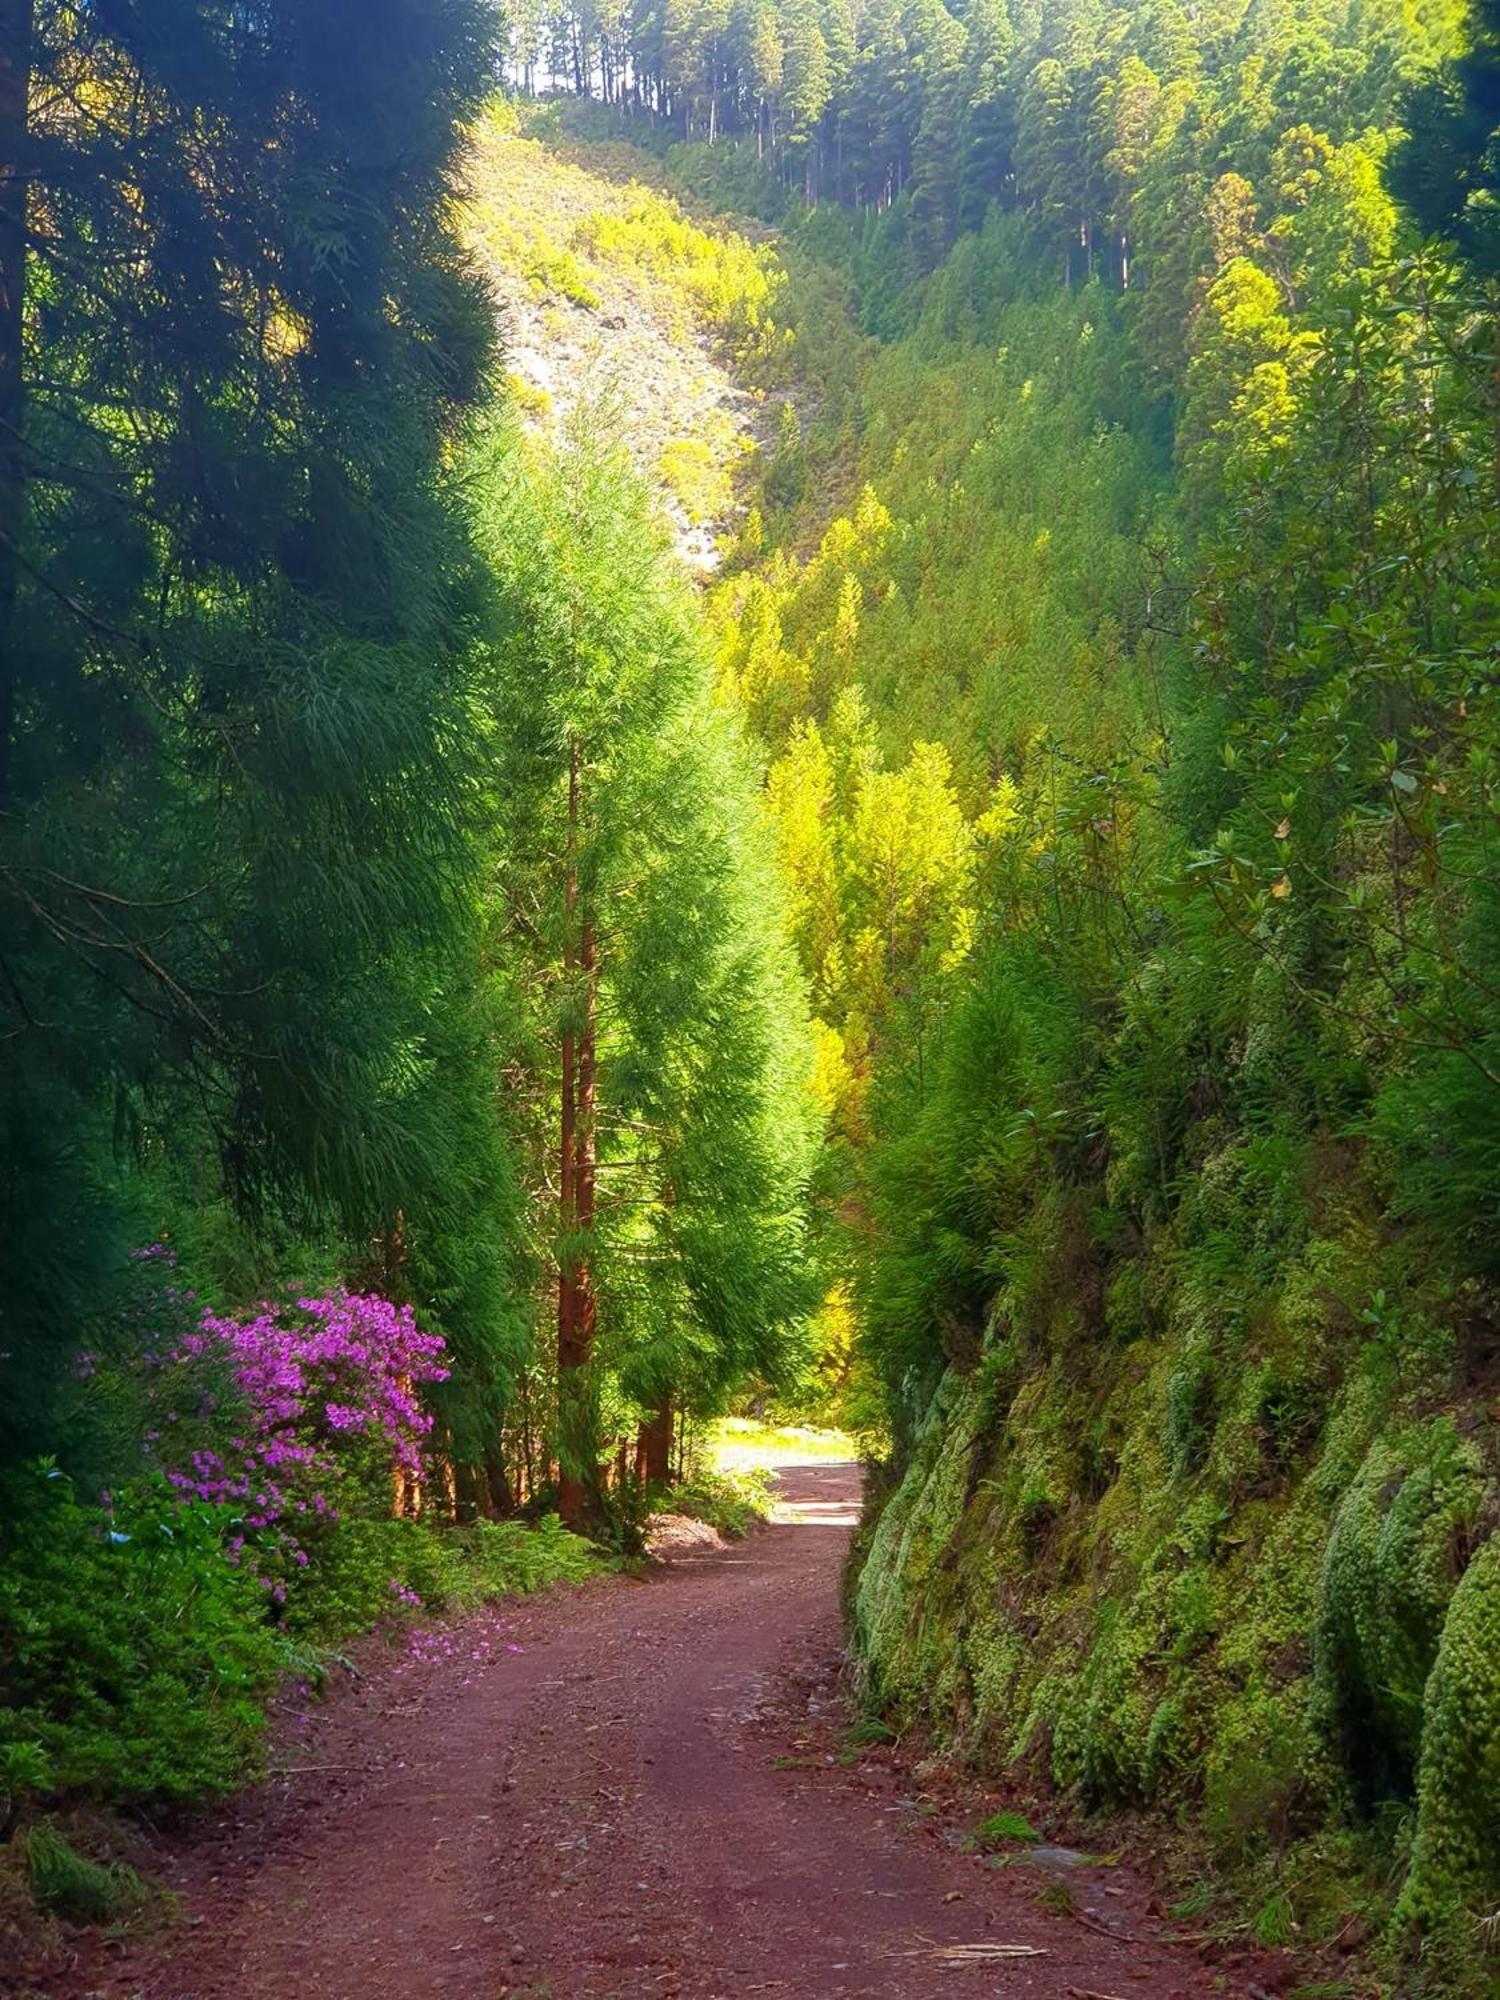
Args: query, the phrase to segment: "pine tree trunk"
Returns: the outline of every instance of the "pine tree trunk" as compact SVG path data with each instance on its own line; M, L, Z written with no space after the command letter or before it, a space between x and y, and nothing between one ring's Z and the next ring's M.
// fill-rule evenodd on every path
M17 690L11 633L18 576L18 552L25 510L27 474L22 434L24 415L23 328L27 267L26 231L29 181L29 97L35 0L0 0L0 810L4 809L11 791L11 760Z
M502 1450L497 1442L487 1451L483 1470L481 1512L489 1519L506 1518L516 1511L517 1499Z
M580 748L575 738L570 753L564 968L569 988L569 1011L563 1034L560 1133L560 1172L562 1251L560 1256L557 1354L559 1435L559 1511L566 1527L582 1529L590 1511L597 1479L589 1381L596 1323L596 1301L585 1245L594 1220L596 1165L595 1112L597 1074L596 1003L597 953L593 925L580 896L577 857L580 804ZM581 997L582 1023L575 1023L574 1007Z
M639 1428L637 1460L642 1484L670 1484L675 1412L670 1395L665 1397L654 1415Z
M456 1463L453 1467L455 1501L454 1518L462 1524L478 1518L489 1518L491 1513L482 1473L470 1464Z
M523 1502L529 1502L536 1492L538 1482L531 1408L533 1398L529 1376L523 1373L520 1386L521 1420L521 1486L518 1498Z

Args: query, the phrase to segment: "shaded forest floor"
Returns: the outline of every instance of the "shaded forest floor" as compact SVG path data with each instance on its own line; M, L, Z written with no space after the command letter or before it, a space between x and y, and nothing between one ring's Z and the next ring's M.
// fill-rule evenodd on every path
M736 1549L672 1561L644 1581L620 1578L414 1634L329 1701L286 1713L271 1779L194 1839L161 1842L155 1862L182 1895L182 1922L154 1941L95 1945L45 1988L56 2000L501 2000L715 1999L719 1996L1044 1996L1064 2000L1259 1994L1286 1983L1290 1967L1258 1955L1208 1961L1154 1914L1149 1882L1124 1858L1105 1866L1042 1851L1000 1867L964 1847L976 1811L994 1808L884 1745L853 1748L840 1684L837 1580L857 1506L857 1469L837 1464L786 1470L775 1522Z

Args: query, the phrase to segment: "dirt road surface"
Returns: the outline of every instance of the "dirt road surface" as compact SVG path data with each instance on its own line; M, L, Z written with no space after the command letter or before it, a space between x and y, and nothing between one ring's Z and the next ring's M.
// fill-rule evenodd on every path
M1212 1969L1147 1914L1147 1890L1123 1869L1056 1863L1031 1864L998 1868L969 1853L898 1756L849 1754L838 1688L837 1576L858 1503L857 1469L830 1464L784 1471L776 1522L735 1549L679 1560L646 1581L621 1578L418 1633L331 1700L288 1716L273 1778L227 1819L164 1855L184 1897L185 1921L152 1945L115 1946L48 1991L83 2000L644 2000L818 2000L818 1996L1189 2000L1257 1991L1247 1970ZM951 1947L985 1947L963 1962Z

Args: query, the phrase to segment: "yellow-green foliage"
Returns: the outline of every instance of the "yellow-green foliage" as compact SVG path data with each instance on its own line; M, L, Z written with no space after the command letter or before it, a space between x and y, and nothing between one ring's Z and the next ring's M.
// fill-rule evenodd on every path
M1026 1761L1091 1804L1152 1804L1184 1812L1221 1866L1256 1882L1266 1934L1331 1916L1316 1885L1365 1838L1391 1878L1390 1825L1415 1810L1418 1863L1403 1910L1482 1909L1491 1885L1477 1854L1485 1804L1456 1774L1490 1754L1473 1629L1486 1601L1467 1564L1498 1510L1492 1427L1455 1372L1460 1327L1493 1307L1434 1247L1392 1231L1390 1162L1347 1138L1380 1071L1389 1016L1352 985L1353 1034L1302 993L1344 946L1343 912L1302 914L1284 850L1292 822L1267 776L1265 910L1282 912L1273 954L1222 920L1164 911L1161 880L1183 877L1188 847L1232 813L1237 738L1192 765L1188 724L1161 722L1149 640L1127 638L1109 610L1143 595L1153 466L1128 417L1118 322L1091 297L1004 306L993 345L950 337L928 299L913 330L865 364L842 442L783 426L754 540L717 589L723 678L773 747L769 799L795 889L800 942L851 1069L849 1132L877 1131L865 1329L900 1408L919 1418L937 1366L951 1364L938 1400L903 1444L905 1477L873 1532L854 1602L869 1695L992 1769ZM932 743L946 752L945 786L970 845L945 880L961 913L943 950L886 952L894 976L862 993L855 837L864 774ZM1179 438L1194 479L1226 479L1223 452L1283 451L1305 357L1288 330L1281 375L1208 422L1212 368L1241 381L1208 318L1192 384L1202 428ZM933 1055L923 1033L958 997L964 1012ZM982 237L964 255L973 274L1005 248ZM1218 298L1225 340L1238 328L1229 280ZM1439 1706L1445 1672L1466 1694Z
M588 254L600 260L634 267L677 294L701 324L723 338L742 360L765 363L788 352L789 333L777 324L774 311L786 278L772 249L752 243L734 230L711 231L688 219L671 198L634 186L623 208L591 216L580 225L576 241Z
M484 259L527 276L538 293L556 293L580 305L596 305L597 296L570 243L578 216L595 201L600 183L580 169L559 161L517 133L513 108L497 99L471 134L467 199L463 216L467 240Z
M562 157L557 147L524 135L520 125L545 129L545 119L518 120L516 108L500 100L490 108L472 136L466 216L470 238L485 256L530 278L539 292L553 292L583 306L598 305L597 272L603 268L631 275L685 335L697 328L715 335L762 380L783 374L792 347L792 333L777 315L788 280L776 250L726 223L707 226L689 217L671 194L650 183L659 176L650 156L626 145L589 148L584 165Z
M974 813L985 810L996 746L1021 749L1041 723L1073 745L1108 746L1139 718L1141 692L1109 606L1137 589L1140 548L1122 524L1149 480L1149 456L1121 424L1090 425L1090 404L1123 405L1122 352L1108 310L1098 302L1015 308L1006 327L1013 344L1001 349L958 347L920 336L866 356L838 427L831 407L806 439L786 425L768 465L767 501L796 514L798 542L812 541L806 559L779 558L727 581L717 599L724 674L774 748L799 716L825 719L839 691L858 683L890 753L919 737L944 743ZM799 272L789 307L800 326L805 314Z
M688 520L696 525L722 519L729 511L733 501L732 463L735 455L735 440L690 437L670 439L660 453L656 467L657 480L677 500Z
M507 396L525 416L539 420L547 417L552 407L552 400L547 391L518 373L511 371L506 375L505 386Z

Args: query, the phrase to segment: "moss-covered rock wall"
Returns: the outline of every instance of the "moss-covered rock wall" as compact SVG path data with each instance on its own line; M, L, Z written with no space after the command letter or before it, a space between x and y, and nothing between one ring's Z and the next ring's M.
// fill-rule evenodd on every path
M1314 1936L1360 1912L1385 1938L1400 1992L1496 1991L1485 1961L1483 1920L1500 1902L1500 1540L1495 1540L1500 1423L1472 1337L1477 1298L1417 1281L1413 1254L1364 1209L1354 1180L1309 1150L1295 1220L1267 1214L1251 1142L1234 1139L1205 1158L1160 1237L1078 1269L1080 1234L1039 1203L991 1310L976 1365L944 1375L871 1536L851 1601L866 1700L896 1721L922 1720L953 1750L988 1772L1042 1775L1087 1808L1156 1807L1187 1827L1196 1867L1232 1887L1270 1936L1290 1918Z

